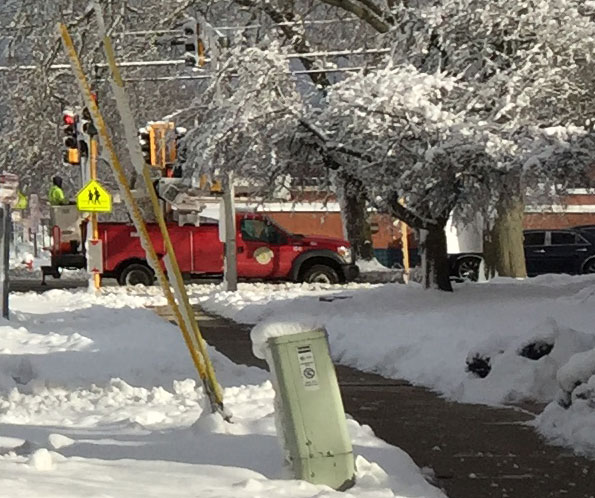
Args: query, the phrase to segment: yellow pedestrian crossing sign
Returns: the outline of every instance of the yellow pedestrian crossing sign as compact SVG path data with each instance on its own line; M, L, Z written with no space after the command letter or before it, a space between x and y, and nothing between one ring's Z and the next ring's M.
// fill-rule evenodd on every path
M91 180L83 189L79 191L76 198L78 210L84 212L112 212L112 200L111 195L97 180Z

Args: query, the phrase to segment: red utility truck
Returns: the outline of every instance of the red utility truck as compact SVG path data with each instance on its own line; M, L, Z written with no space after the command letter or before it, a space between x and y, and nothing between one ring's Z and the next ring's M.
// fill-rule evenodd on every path
M337 283L352 280L358 275L358 268L352 261L350 243L340 239L301 235L289 233L265 216L255 213L237 213L236 218L237 271L240 279L281 280L304 282ZM130 223L99 223L99 237L103 243L103 276L117 279L120 285L153 284L154 274L148 264L135 227ZM219 236L219 228L217 220L207 220L198 226L188 225L168 224L169 231L181 271L188 277L215 277L223 275L224 248ZM61 268L86 268L86 259L80 248L82 244L72 240L66 242L62 239L60 226L53 226L52 266L44 268L44 273L59 278ZM148 224L148 230L155 249L161 258L165 255L164 243L157 224Z

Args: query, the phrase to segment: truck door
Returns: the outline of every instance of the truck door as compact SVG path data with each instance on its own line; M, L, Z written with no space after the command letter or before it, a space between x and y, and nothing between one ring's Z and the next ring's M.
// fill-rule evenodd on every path
M282 246L287 243L287 235L267 219L246 217L240 219L237 237L237 256L238 276L252 278L271 278L284 276L280 259Z
M192 259L192 254L193 234L190 226L180 226L173 224L168 224L168 230L169 234L180 270L184 273L191 273L193 260Z
M205 224L198 227L193 227L192 250L194 263L192 273L197 274L223 274L224 258L223 245L219 239L218 226Z

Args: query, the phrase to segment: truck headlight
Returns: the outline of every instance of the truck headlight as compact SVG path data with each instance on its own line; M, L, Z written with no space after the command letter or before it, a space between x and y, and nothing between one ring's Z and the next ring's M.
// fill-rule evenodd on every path
M351 263L352 261L352 255L351 248L344 246L340 246L337 248L337 252L343 260L347 263Z

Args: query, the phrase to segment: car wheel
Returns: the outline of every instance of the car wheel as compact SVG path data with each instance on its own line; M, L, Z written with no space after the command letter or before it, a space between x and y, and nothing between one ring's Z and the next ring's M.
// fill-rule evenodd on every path
M582 273L586 274L595 273L595 258L592 258L588 260L583 264Z
M334 284L339 283L339 277L336 271L332 268L328 266L324 265L314 265L305 271L303 278L303 281L307 283L317 283Z
M481 258L471 257L464 257L457 261L456 272L457 277L464 281L471 281L475 282L478 281L479 275L479 270L481 262Z
M153 285L154 279L154 275L152 270L145 265L134 263L136 264L131 264L125 267L121 273L118 279L119 284L131 286L141 284L147 286Z

